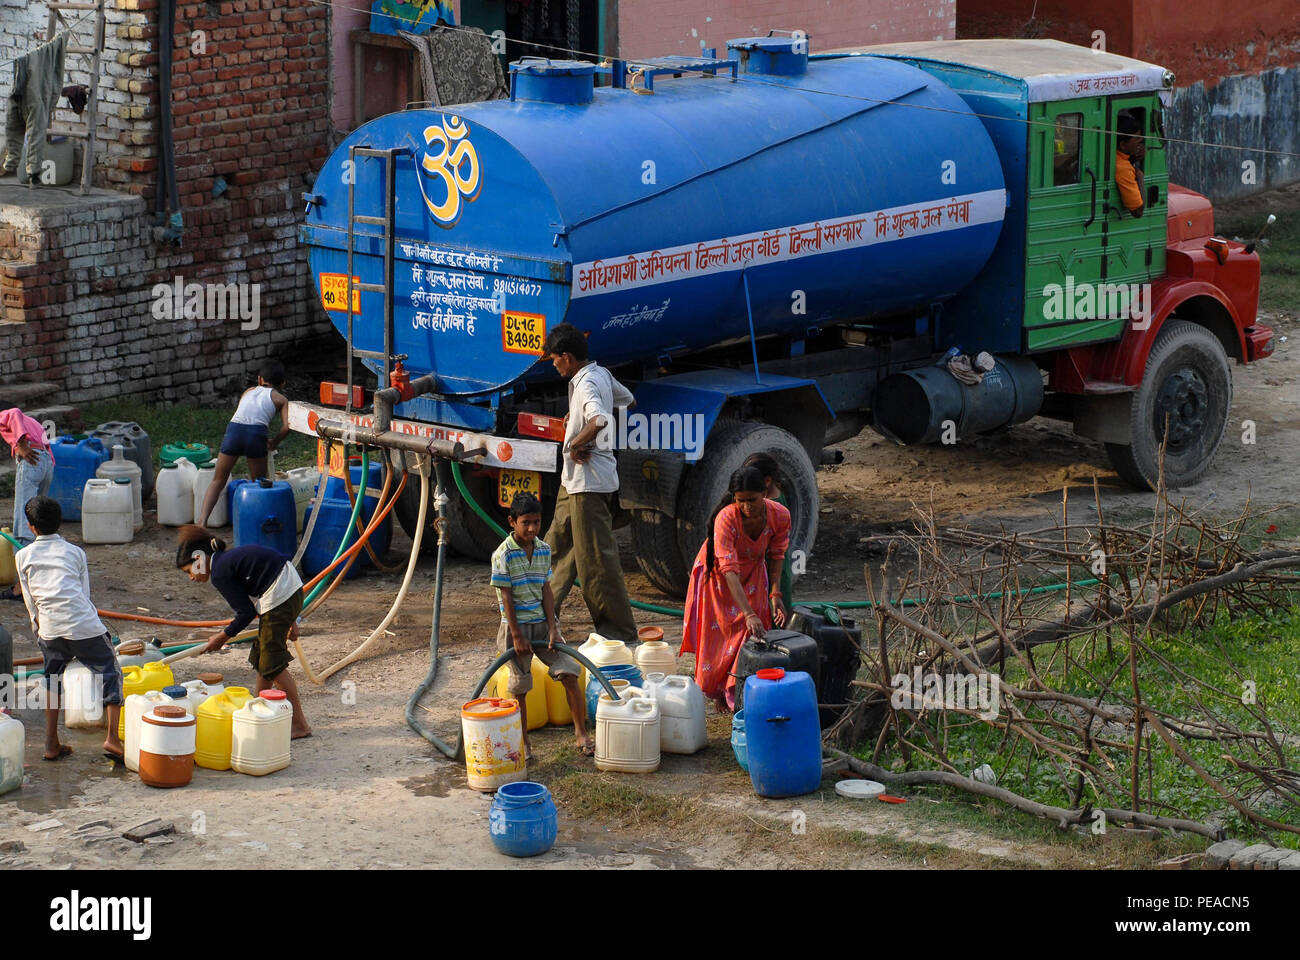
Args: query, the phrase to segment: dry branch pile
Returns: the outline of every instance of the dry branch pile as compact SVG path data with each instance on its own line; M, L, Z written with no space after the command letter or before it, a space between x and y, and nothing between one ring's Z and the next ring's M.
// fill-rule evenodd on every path
M1294 602L1300 551L1249 552L1241 540L1251 512L1218 524L1161 495L1150 519L1131 525L1110 522L1103 514L1094 481L1095 515L1087 525L1059 525L1018 532L939 528L930 512L920 511L913 533L882 538L886 554L879 586L866 574L876 630L869 640L864 629L862 695L827 734L872 747L871 764L828 750L863 775L899 784L940 783L998 799L1065 825L1092 823L1101 809L1109 820L1219 835L1218 825L1194 822L1156 786L1153 757L1173 758L1255 828L1300 833L1300 730L1282 730L1269 718L1268 697L1227 656L1200 670L1202 656L1179 656L1178 640L1247 613L1265 615ZM1058 779L1066 803L1048 807L971 776L970 764L949 756L957 734L977 723L997 730L994 778L1000 783L1008 765L1028 756ZM877 765L885 753L902 756L907 773L896 774ZM983 701L960 696L976 690L979 680ZM1207 742L1218 744L1207 763Z

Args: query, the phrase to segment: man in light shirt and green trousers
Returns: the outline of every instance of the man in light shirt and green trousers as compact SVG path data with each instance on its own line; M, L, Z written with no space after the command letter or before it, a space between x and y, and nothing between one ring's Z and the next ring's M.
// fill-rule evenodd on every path
M545 350L558 373L568 380L569 403L564 444L561 485L552 522L544 538L551 547L553 558L553 589L557 613L577 578L597 634L632 645L638 637L612 526L613 499L619 487L614 452L596 441L602 429L613 424L613 410L631 404L633 395L606 370L589 358L585 335L571 324L561 323L547 334Z

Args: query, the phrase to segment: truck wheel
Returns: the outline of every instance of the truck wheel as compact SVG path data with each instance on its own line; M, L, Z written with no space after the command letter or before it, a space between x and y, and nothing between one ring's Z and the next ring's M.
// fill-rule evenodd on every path
M685 573L675 594L685 596L691 567L706 536L708 520L726 492L731 474L751 455L764 452L775 459L782 473L781 486L791 514L792 528L790 549L810 553L816 539L819 500L814 467L802 445L788 431L761 423L740 421L725 423L711 431L704 456L688 473L679 496L677 524L679 553Z
M449 500L447 507L449 545L458 553L471 559L488 561L503 538L483 521L464 500L454 485L448 492ZM508 527L505 511L497 508L495 480L490 477L474 477L462 470L466 487L484 509L504 527ZM413 537L419 506L420 485L418 476L412 475L394 508L400 524L407 535ZM436 554L437 538L434 522L436 515L433 499L434 486L431 482L424 538L421 545L421 554ZM544 504L543 530L554 504Z
M671 596L681 596L688 581L690 568L684 560L678 544L676 519L658 510L638 510L633 512L632 527L633 543L639 567L653 586Z
M1187 321L1170 319L1162 326L1151 349L1141 385L1133 396L1130 414L1131 445L1107 444L1107 453L1122 479L1140 489L1156 489L1160 473L1160 448L1168 433L1164 459L1164 481L1169 490L1193 484L1208 470L1226 431L1232 396L1231 370L1220 341L1207 329Z

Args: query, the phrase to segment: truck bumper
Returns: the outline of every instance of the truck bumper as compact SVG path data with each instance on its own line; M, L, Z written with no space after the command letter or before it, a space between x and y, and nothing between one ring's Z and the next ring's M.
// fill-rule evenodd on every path
M1274 352L1275 346L1274 331L1269 325L1256 324L1245 328L1244 333L1247 350L1246 362L1252 362L1269 356Z
M485 446L488 453L477 462L480 466L544 472L557 471L559 444L547 441L503 437L476 433L445 425L394 419L391 426L391 430L410 435L461 443L468 449ZM291 430L312 436L317 436L315 425L319 419L342 421L349 416L342 410L292 401L288 404L288 420ZM373 427L373 416L368 413L353 412L350 419L358 426Z

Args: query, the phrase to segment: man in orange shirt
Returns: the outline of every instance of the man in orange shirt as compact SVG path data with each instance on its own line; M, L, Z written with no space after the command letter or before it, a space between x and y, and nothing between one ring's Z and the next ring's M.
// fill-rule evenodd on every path
M1145 144L1140 125L1130 114L1121 113L1117 122L1117 148L1115 166L1115 179L1123 205L1135 218L1143 216L1145 202L1145 189L1142 162L1145 156Z

